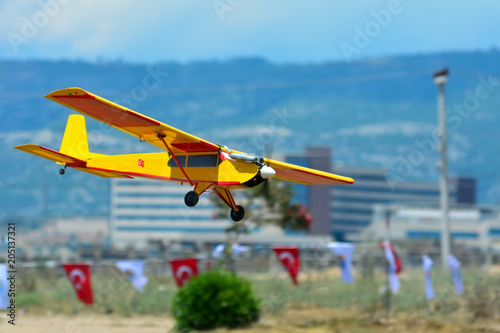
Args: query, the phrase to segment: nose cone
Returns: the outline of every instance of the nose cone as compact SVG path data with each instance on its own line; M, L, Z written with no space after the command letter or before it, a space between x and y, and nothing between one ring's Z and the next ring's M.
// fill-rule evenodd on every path
M262 178L267 179L274 177L276 174L275 170L272 168L268 166L265 165L261 168L260 173Z

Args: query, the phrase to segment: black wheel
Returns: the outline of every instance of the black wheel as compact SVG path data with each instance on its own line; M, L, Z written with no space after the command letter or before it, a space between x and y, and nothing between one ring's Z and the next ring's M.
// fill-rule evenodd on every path
M185 204L189 207L193 207L198 203L199 199L199 195L194 191L189 191L185 196Z
M244 208L240 205L237 205L238 210L237 211L233 209L231 211L230 216L233 221L237 222L241 221L244 217L245 216L245 212Z
M59 171L60 176L61 175L64 175L65 173L65 169L61 168Z

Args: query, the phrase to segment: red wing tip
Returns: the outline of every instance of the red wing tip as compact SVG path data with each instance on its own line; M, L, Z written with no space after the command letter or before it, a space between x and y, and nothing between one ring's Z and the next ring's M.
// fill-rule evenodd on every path
M342 183L347 184L354 184L355 182L353 179L349 178L344 180L340 180Z

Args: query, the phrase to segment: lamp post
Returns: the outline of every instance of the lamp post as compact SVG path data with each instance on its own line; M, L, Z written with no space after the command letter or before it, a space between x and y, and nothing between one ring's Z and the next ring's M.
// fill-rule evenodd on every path
M390 271L391 267L390 263L386 258L386 284L384 304L385 306L385 311L386 319L389 319L390 310L391 302L391 291L390 276L391 272ZM385 228L386 226L385 235L385 244L388 248L390 245L390 229L391 213L388 209L385 214Z
M441 259L443 267L447 267L447 262L450 251L450 232L449 209L448 171L447 168L447 146L446 121L445 98L445 85L448 79L449 71L446 67L434 73L434 82L438 87L439 91L438 96L438 108L439 130L439 139L440 137L439 149L441 156L440 171L441 169L440 190L440 206L442 213L441 249Z

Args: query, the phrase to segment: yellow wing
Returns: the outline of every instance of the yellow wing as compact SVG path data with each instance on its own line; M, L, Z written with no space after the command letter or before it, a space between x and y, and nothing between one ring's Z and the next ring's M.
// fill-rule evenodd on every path
M174 152L210 152L219 150L219 146L201 139L170 126L138 113L88 92L80 88L67 88L55 91L45 96L47 98L72 109L78 112L93 118L141 139L160 148L165 149L163 142L157 136L162 135L166 141Z
M277 178L302 184L310 185L321 184L353 184L354 180L351 178L337 175L330 173L286 163L265 158L263 163L273 168L276 172L275 178Z

